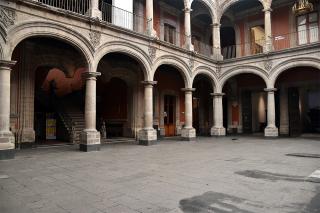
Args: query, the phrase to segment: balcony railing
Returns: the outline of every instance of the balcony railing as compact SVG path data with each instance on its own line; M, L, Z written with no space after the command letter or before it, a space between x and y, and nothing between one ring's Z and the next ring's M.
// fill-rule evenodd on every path
M36 0L41 3L52 7L57 8L71 12L83 15L85 15L87 14L90 7L90 1L92 0Z
M320 42L319 30L318 27L314 27L316 28L311 28L313 29L299 31L286 34L277 35L273 36L272 40L273 46L273 50L276 51L292 48L299 46L301 46Z
M222 54L224 59L238 58L241 57L259 54L263 52L265 44L265 39L263 38L264 39L254 40L254 41L237 44L232 45L223 47L221 49L221 54Z
M106 3L102 0L99 0L99 8L102 13L102 21L142 34L146 34L148 25L149 23L143 15L138 15ZM272 38L272 51L277 51L320 42L319 28L317 26L310 29L286 34L274 35ZM221 48L221 53L224 59L236 58L258 54L263 53L265 45L265 39L259 39L261 40L256 40L224 47ZM87 16L89 16L89 11L91 4L91 0L33 0L48 6L61 9L70 12ZM184 32L179 32L174 26L166 25L159 21L154 23L154 27L157 31L159 39L169 43L180 48L186 48L185 44L187 39L189 39ZM202 55L211 56L213 50L212 46L203 42L198 41L194 42L194 51Z
M102 13L102 20L108 23L110 23L120 27L134 31L142 34L146 33L146 28L147 22L144 16L135 14L117 7L111 5L106 3L102 0L100 3L100 9Z

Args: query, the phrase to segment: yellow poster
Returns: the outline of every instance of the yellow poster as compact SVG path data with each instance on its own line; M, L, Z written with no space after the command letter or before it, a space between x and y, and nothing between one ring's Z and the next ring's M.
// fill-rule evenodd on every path
M46 139L49 140L55 140L56 138L56 120L54 116L54 113L47 113L46 116Z

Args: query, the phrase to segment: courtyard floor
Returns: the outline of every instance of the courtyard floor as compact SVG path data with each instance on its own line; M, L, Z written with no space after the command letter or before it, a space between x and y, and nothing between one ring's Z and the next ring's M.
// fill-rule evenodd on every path
M108 212L121 213L140 212L144 213L179 212L256 213L299 213L303 212L320 213L320 183L308 181L307 177L316 170L320 169L320 158L295 157L285 155L292 153L320 154L320 139L284 138L270 140L257 137L237 137L236 141L232 136L223 138L199 138L194 142L186 142L170 140L160 141L157 145L146 147L133 144L111 144L102 146L101 151L85 153L78 151L76 146L53 148L41 148L17 151L15 159L0 161L0 213L27 213L31 212L48 213L72 212L79 213L99 213Z

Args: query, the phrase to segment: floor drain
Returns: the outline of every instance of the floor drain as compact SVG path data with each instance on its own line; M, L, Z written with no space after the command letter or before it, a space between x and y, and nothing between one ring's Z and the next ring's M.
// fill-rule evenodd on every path
M10 177L7 175L0 175L0 179L6 179Z
M314 158L320 158L320 154L316 154L302 153L289 153L291 154L286 154L286 156L292 156L299 157Z
M238 140L237 138L232 138L233 141Z

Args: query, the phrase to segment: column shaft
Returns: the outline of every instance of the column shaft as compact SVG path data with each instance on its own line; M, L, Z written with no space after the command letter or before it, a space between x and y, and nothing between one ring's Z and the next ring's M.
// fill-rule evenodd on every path
M143 81L144 87L144 125L143 129L139 131L139 144L142 145L148 146L149 145L153 145L157 139L157 133L155 129L153 127L153 86L158 82L150 81Z
M185 24L184 22L185 28L185 37L186 35L185 41L185 45L186 49L191 50L192 52L193 48L193 47L191 39L191 19L190 14L192 10L190 8L186 8L184 9L185 19Z
M14 150L15 144L14 146L15 140L14 135L11 133L10 128L10 77L11 67L16 63L11 61L6 61L0 60L0 160L5 159L9 159L14 158Z
M145 103L144 122L144 129L153 129L153 86L150 84L146 85L145 86L145 99L144 97Z
M153 0L146 0L146 10L147 26L147 34L150 36L156 36L156 34L153 28L154 24L154 20L153 7Z
M267 126L265 129L265 136L268 137L274 137L278 136L278 130L275 124L275 101L274 94L276 90L275 88L268 88L264 90L267 92L268 92L267 115Z
M222 60L223 58L221 52L220 35L220 24L218 23L214 23L212 26L213 32L212 30L213 34L213 58L217 60Z
M271 19L271 11L273 11L269 8L265 10L264 9L265 16L264 20L265 24L265 52L270 52L272 49L272 36Z
M100 134L96 129L96 77L102 74L98 72L85 72L87 73L83 73L83 75L86 81L85 107L85 128L81 134L80 150L83 151L96 151L100 150Z
M97 18L102 19L102 13L99 9L99 0L91 0L90 8L89 12L90 10L90 14L89 15L93 18Z
M188 140L193 140L196 136L196 132L192 125L193 123L193 119L192 112L193 114L192 107L192 92L196 90L193 88L184 88L183 91L185 91L185 123L184 127L181 131L182 138Z
M186 91L185 94L185 128L192 128L192 91Z
M224 94L222 93L213 93L213 109L214 119L213 117L214 124L212 128L211 129L211 135L214 136L224 136L226 133L226 131L223 125L223 107L222 98Z

